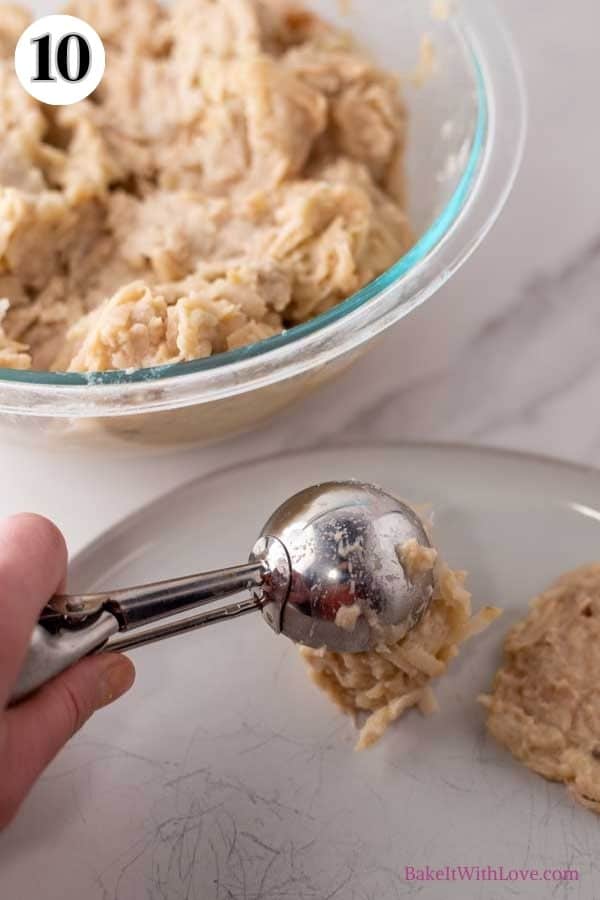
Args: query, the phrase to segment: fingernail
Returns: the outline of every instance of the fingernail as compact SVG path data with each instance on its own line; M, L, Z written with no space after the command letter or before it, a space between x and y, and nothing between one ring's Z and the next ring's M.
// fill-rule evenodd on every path
M113 654L110 662L104 670L101 681L100 701L99 708L108 705L126 693L133 685L135 678L135 669L133 664L129 658L125 656L117 654Z

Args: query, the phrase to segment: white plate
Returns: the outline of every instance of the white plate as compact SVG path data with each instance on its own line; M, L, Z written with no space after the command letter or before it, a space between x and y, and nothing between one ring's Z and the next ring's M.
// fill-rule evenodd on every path
M412 712L371 753L353 754L355 735L351 722L336 712L308 680L293 647L270 632L258 616L135 651L139 682L129 698L98 715L62 754L36 788L17 822L0 843L0 894L10 900L84 900L198 899L203 900L378 900L417 895L420 885L406 880L404 867L475 865L523 869L579 869L581 881L568 885L464 882L425 885L421 896L445 898L564 897L599 897L600 879L594 869L599 819L572 804L562 786L550 784L521 766L486 736L476 695L490 686L506 629L525 612L527 599L566 569L600 557L600 476L594 472L539 459L463 448L409 446L337 449L276 458L211 476L177 491L114 528L75 560L71 587L91 589L165 577L244 560L267 514L293 491L323 479L353 477L378 482L389 491L435 508L436 539L451 564L469 569L476 604L502 604L507 613L490 631L467 647L437 688L442 713L428 720Z

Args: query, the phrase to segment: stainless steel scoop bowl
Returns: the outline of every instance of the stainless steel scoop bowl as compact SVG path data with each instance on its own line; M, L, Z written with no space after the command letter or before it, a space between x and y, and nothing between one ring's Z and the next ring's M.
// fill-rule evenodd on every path
M348 653L362 652L372 648L381 636L381 625L401 626L407 631L415 625L428 607L433 591L433 574L429 571L411 577L403 564L400 549L411 539L428 548L430 544L425 527L412 508L372 485L349 481L323 483L302 491L285 502L266 523L246 565L194 575L179 579L95 594L54 596L44 610L34 633L27 659L12 699L14 703L87 654L104 650L126 650L259 610L271 628L301 645ZM179 614L211 604L242 591L249 592L247 599L182 618ZM147 625L176 616L173 621Z

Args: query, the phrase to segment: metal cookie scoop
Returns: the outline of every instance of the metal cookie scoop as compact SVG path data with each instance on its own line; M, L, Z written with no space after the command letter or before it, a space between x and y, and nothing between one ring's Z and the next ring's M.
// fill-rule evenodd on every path
M282 633L295 642L312 647L351 653L369 650L377 641L379 625L403 625L407 631L415 625L428 607L433 591L433 574L426 572L410 578L397 551L411 538L427 548L431 545L422 521L410 507L371 485L350 481L326 483L309 488L287 500L266 523L246 565L127 589L87 595L55 596L44 610L33 635L28 656L12 697L14 703L89 653L104 650L123 651L258 610L276 633ZM245 590L252 595L243 601L148 628L149 624L216 601ZM343 620L343 611L351 611L350 622Z

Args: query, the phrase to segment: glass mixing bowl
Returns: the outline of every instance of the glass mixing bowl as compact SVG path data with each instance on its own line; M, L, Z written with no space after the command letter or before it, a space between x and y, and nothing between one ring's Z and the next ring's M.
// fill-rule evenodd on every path
M520 160L524 135L524 98L520 74L509 39L489 0L395 0L391 3L375 3L371 0L314 0L309 7L355 33L385 68L402 74L410 117L407 165L410 218L419 238L410 251L382 276L328 312L276 336L244 348L201 360L134 371L115 371L85 375L0 369L0 424L4 430L40 442L118 443L166 445L212 441L253 427L350 366L382 332L402 319L443 285L476 248L494 222L510 191ZM409 78L418 65L424 36L434 52L434 68L424 79ZM39 2L33 5L37 14L55 12L60 4Z

